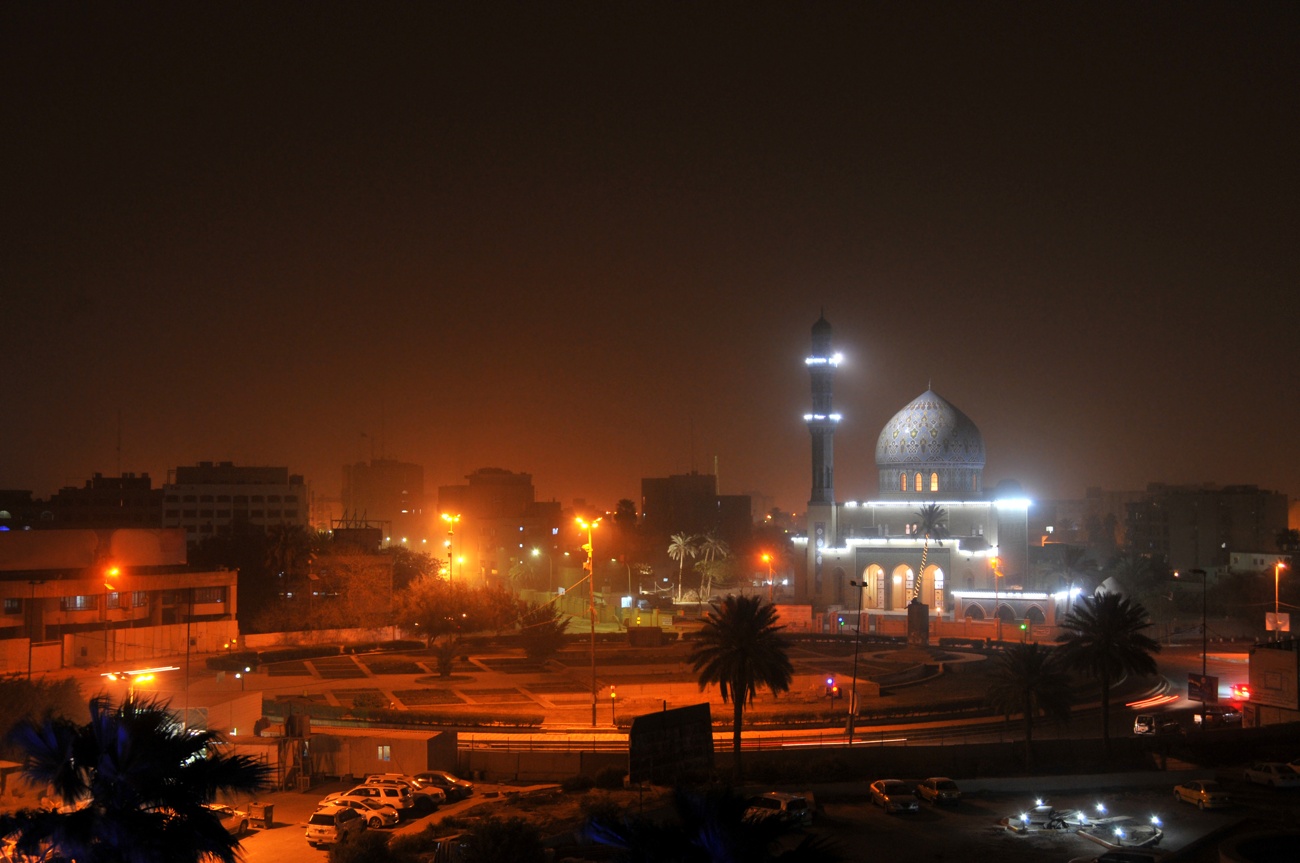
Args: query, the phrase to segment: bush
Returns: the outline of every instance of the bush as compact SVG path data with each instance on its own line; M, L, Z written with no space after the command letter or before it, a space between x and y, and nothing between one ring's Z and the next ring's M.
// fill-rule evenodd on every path
M619 790L623 788L626 771L619 767L611 766L602 769L597 772L594 782L596 788L608 790Z
M514 863L545 863L547 856L538 827L516 816L505 820L495 817L489 817L483 819L470 828L462 838L460 849L462 863L500 863L505 860Z
M620 822L623 816L623 807L610 797L605 795L589 795L580 802L580 811L585 820L608 824L616 824Z
M585 792L594 787L595 783L591 777L580 774L562 780L560 784L561 790L567 793Z

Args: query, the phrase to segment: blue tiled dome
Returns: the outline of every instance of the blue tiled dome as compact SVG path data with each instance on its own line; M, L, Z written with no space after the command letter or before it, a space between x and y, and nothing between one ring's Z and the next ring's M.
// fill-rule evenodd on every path
M985 463L985 448L979 430L967 416L931 390L927 390L901 410L886 424L879 437L876 448L876 461L878 468L962 468L982 470Z

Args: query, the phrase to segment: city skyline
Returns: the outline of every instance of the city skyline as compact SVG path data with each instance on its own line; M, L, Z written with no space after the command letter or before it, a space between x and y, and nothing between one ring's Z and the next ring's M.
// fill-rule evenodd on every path
M823 310L846 362L836 372L835 496L862 500L876 494L875 439L892 415L929 387L971 417L985 438L987 487L1014 478L1032 498L1080 497L1088 486L1140 490L1152 482L1248 484L1300 497L1293 319L1287 300L1297 278L1297 10L1284 4L1238 6L856 8L821 5L550 7L251 9L7 7L0 12L0 54L13 97L1 108L10 174L1 242L7 267L1 335L10 355L0 446L0 486L48 494L100 474L165 472L204 460L289 467L326 495L337 495L344 465L380 456L423 465L429 493L485 466L532 474L538 498L606 506L639 494L640 478L718 469L721 493L758 493L801 512L809 497L808 331Z

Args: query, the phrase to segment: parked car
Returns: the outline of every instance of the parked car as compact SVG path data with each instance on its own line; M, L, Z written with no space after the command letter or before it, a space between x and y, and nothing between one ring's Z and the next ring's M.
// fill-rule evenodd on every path
M1204 727L1208 728L1221 727L1227 725L1240 724L1242 719L1241 711L1230 705L1205 707ZM1202 725L1202 718L1201 711L1197 710L1193 715L1193 723L1198 726Z
M344 796L334 800L333 803L356 809L366 821L369 828L373 829L385 826L393 826L399 822L399 813L394 807L376 801L367 797L354 797Z
M779 792L767 792L751 797L747 801L744 816L746 820L764 820L775 818L788 823L809 826L813 823L813 810L806 797L802 795Z
M411 792L413 807L422 810L430 810L436 808L446 802L447 797L441 788L430 785L423 785L412 777L401 774L370 774L365 781L365 785L387 786L403 788Z
M321 845L333 845L346 836L365 829L367 825L365 820L357 810L344 805L330 804L317 809L309 818L306 828L306 837L309 844L314 847Z
M400 813L414 807L414 803L411 791L407 788L395 785L381 784L366 784L357 786L346 791L328 795L321 801L321 805L332 802L336 799L344 796L368 798L394 807Z
M223 804L207 804L206 807L220 818L222 825L231 835L240 836L247 832L249 828L249 815L245 812Z
M902 812L919 812L919 805L912 788L901 780L891 779L882 779L872 783L869 789L871 802L882 807L888 813Z
M444 791L448 800L453 801L470 797L474 792L474 783L456 776L448 771L435 770L418 773L413 777L415 781L426 787L437 787Z
M952 779L945 777L932 777L924 780L916 788L916 794L927 801L937 804L957 804L961 798L961 791L957 785Z
M1214 780L1191 780L1174 787L1174 797L1176 801L1182 801L1196 805L1201 809L1226 807L1232 804L1231 798L1227 791Z
M1300 788L1300 774L1288 764L1276 762L1259 762L1246 769L1245 776L1252 783L1274 787L1287 788Z
M1182 727L1177 720L1165 717L1160 714L1138 714L1134 721L1134 733L1140 735L1174 735L1183 733Z

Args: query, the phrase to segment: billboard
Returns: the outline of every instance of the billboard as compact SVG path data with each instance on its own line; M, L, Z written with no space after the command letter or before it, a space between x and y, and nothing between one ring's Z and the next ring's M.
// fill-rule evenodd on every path
M672 785L681 777L708 775L714 768L713 731L709 703L646 714L635 717L629 733L629 783L649 782L658 785Z
M1287 649L1293 642L1281 642L1281 647L1259 645L1251 652L1249 668L1250 699L1252 703L1292 710L1300 710L1300 698L1298 694L1297 654L1294 647Z

